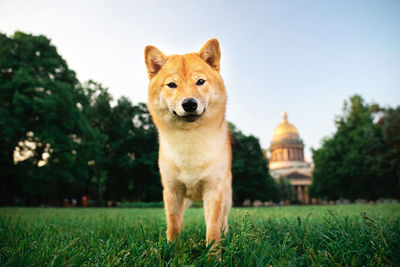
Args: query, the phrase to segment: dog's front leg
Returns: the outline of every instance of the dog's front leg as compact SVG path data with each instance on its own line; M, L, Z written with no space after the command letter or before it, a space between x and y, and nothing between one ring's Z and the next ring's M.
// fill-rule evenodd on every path
M184 205L184 196L182 190L179 188L165 188L163 191L163 197L165 206L167 223L167 237L168 241L173 241L176 237L180 231L182 226L183 221Z
M205 213L206 226L207 230L206 237L207 245L211 243L215 239L214 247L221 239L221 229L223 226L223 192L217 188L210 188L207 190L205 190L203 197Z

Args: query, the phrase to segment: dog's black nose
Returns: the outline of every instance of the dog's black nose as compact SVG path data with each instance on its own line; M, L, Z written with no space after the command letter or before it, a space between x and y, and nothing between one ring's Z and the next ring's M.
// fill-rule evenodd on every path
M189 112L193 112L197 109L198 105L198 103L196 99L192 98L187 98L182 101L182 106L184 110L184 111Z

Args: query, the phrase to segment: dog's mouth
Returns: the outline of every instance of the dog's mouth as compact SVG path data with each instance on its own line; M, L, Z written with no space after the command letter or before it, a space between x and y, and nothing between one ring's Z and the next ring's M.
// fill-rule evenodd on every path
M174 110L173 113L174 115L183 120L187 122L194 122L200 118L204 113L206 109L205 107L203 111L201 114L187 114L189 115L179 116Z

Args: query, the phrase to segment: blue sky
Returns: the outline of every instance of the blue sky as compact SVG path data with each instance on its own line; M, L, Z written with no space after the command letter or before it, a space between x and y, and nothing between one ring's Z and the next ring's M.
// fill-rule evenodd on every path
M281 119L280 114L283 109L287 111L289 121L296 125L306 145L306 158L311 159L310 147L319 148L322 139L334 132L334 120L336 115L340 115L344 100L356 93L360 94L369 102L376 102L385 106L396 106L400 104L400 1L184 1L93 1L41 1L0 0L0 32L11 34L16 30L45 35L51 39L81 81L93 79L108 87L115 97L128 96L134 103L146 101L148 81L143 56L144 47L149 44L155 45L166 54L177 54L196 51L210 38L219 38L222 52L221 72L224 78L229 97L227 118L245 133L257 136L264 148L269 146L274 129Z

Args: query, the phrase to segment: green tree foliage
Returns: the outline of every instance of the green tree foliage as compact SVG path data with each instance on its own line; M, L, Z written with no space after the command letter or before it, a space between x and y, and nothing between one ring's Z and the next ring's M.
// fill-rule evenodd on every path
M90 105L85 115L88 119L93 127L97 129L106 136L106 141L101 153L101 157L93 166L93 186L96 190L94 197L99 200L113 200L115 201L126 200L157 201L162 199L162 191L157 163L158 151L157 133L145 104L141 103L134 105L125 96L118 99L117 104L113 107L111 106L112 98L107 89L102 87L101 84L90 81L83 86L83 90L90 100ZM101 179L104 174L106 179Z
M106 132L109 137L106 155L109 155L105 161L107 171L109 178L107 184L106 196L110 199L121 199L141 201L152 201L161 200L162 196L162 190L157 162L158 156L158 149L157 132L148 112L145 104L141 103L134 107L129 100L123 97L118 100L118 104L112 110L111 117L112 125ZM117 123L119 127L115 127Z
M157 163L158 147L156 129L144 104L133 105L127 98L121 97L113 107L112 98L107 89L91 80L82 86L47 37L16 32L12 37L0 33L0 154L1 185L0 194L1 204L11 204L19 198L23 204L56 203L61 204L64 198L75 198L79 200L85 195L100 202L107 200L129 200L156 201L161 200L161 186Z
M311 196L336 200L334 199L345 198L352 200L359 198L364 198L374 200L381 197L393 197L398 189L398 178L396 190L396 179L393 179L393 170L396 160L391 159L392 155L387 151L390 151L396 155L395 149L390 149L390 139L398 143L398 137L394 137L394 133L398 133L398 124L391 119L387 118L383 120L386 126L383 127L374 122L374 115L378 115L383 110L374 105L369 105L365 103L361 96L355 95L350 98L350 102L345 102L343 110L343 115L336 120L337 131L332 137L324 140L321 148L313 151L313 159L315 164L315 168L313 174L313 183L310 189ZM390 127L394 132L386 133ZM386 116L396 116L389 112Z
M0 34L0 106L1 170L5 170L2 176L0 195L2 202L9 203L13 194L24 196L28 202L30 198L40 199L44 201L51 199L60 199L80 190L88 176L87 169L83 160L86 155L78 154L83 140L95 139L96 132L88 125L78 108L79 95L78 80L46 36L34 36L17 31L12 37ZM24 158L17 158L18 164L14 164L14 150L29 151L30 155Z
M267 160L264 156L259 142L257 138L253 136L246 136L232 124L230 124L230 128L233 146L233 160L232 164L233 184L233 198L235 205L242 205L245 199L267 201L279 201L279 190L277 185L269 173Z
M289 179L285 177L282 177L277 180L277 182L280 194L280 196L282 200L290 203L297 202L298 202L296 193L293 186L291 184Z
M384 115L379 123L382 127L384 144L384 149L382 149L380 155L380 159L376 165L375 165L379 173L387 182L387 186L391 195L395 196L400 200L400 105L396 108L390 108L386 111L385 111Z
M133 195L136 200L147 201L162 201L162 191L161 180L158 167L158 133L145 104L144 103L140 103L135 107L133 120L136 128L136 133L133 140L133 144L135 148L134 152L136 156L135 164L133 170L135 174L135 177L133 181Z

